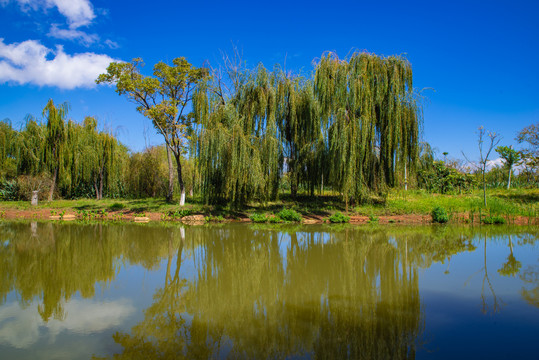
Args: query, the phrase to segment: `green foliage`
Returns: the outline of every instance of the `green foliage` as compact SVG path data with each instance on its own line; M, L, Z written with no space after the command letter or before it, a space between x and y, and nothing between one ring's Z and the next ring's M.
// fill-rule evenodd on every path
M19 188L18 184L16 180L5 180L0 183L0 200L7 201L19 200Z
M276 223L281 223L285 221L278 216L272 215L267 218L267 222L275 224Z
M112 211L116 211L121 210L125 208L125 205L121 203L115 202L117 203L114 203L109 206L109 210Z
M206 222L224 222L225 220L225 218L221 215L216 216L210 215L205 217Z
M453 168L446 165L444 161L434 161L429 164L423 164L423 166L418 169L418 178L419 186L430 192L440 193L442 194L468 192L471 191L477 183L473 175L463 173Z
M332 215L329 217L329 221L332 223L347 223L350 221L350 217L345 215L340 212L336 212L336 213Z
M193 214L193 211L189 209L180 209L170 213L171 217L175 219L180 219L186 216L189 216Z
M254 213L249 216L252 222L257 223L264 223L268 221L268 216L264 214Z
M292 209L282 209L277 215L278 217L284 221L291 222L301 222L302 218L300 214L294 210Z
M508 179L507 188L509 189L511 185L511 179L512 169L515 164L521 159L521 154L512 148L512 146L499 146L494 150L501 156L504 161L506 166L508 169Z
M322 57L316 68L314 80L314 89L320 108L323 126L328 129L327 138L328 157L333 160L329 163L329 180L336 191L343 193L346 205L350 197L361 199L364 195L366 189L378 190L395 185L395 169L406 164L411 168L417 157L418 135L421 122L420 110L412 85L412 69L410 63L402 57L394 56L385 58L366 53L354 53L349 59L341 60L334 54L330 53Z
M506 219L501 216L487 216L481 219L482 223L485 224L489 225L492 224L504 224L506 223Z
M379 221L379 218L373 214L369 215L369 222L371 223L375 223Z
M449 217L446 211L443 207L438 206L433 209L431 213L432 219L433 222L440 223L446 223L449 221Z
M180 189L182 194L180 205L184 206L185 185L183 181L181 158L182 153L186 150L193 130L192 117L186 113L186 109L200 83L208 77L208 69L193 67L184 57L172 59L172 66L160 61L153 67L153 76L144 76L140 71L143 64L142 59L138 58L134 59L130 63L124 62L112 62L107 69L107 73L99 75L96 84L104 83L116 85L116 92L120 95L124 95L137 105L137 111L150 119L155 128L164 138L165 143L174 155Z
M322 183L343 194L345 204L351 199L362 199L368 191L378 191L395 184L395 169L406 164L413 168L417 154L418 134L421 121L419 108L412 86L412 73L410 63L401 57L384 58L366 53L355 53L348 59L342 60L332 53L323 57L316 66L314 77L306 79L286 73L278 66L270 73L261 64L255 70L228 69L229 79L216 78L197 88L193 101L194 119L200 126L198 130L197 154L205 202L215 203L223 201L239 205L254 199L266 201L275 199L282 178L294 197L301 185L312 194ZM234 83L233 90L227 93L222 83Z

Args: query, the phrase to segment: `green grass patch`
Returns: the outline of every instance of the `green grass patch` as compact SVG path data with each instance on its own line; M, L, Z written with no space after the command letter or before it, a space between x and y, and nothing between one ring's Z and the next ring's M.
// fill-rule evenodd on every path
M505 218L504 218L500 216L487 216L482 219L482 223L487 225L496 224L505 224L506 222Z

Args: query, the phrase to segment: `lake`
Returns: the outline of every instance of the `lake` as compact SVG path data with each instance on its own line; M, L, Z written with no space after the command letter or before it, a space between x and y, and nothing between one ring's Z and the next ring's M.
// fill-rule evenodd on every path
M227 224L190 227L176 223L160 224L90 224L38 222L1 222L0 230L0 359L90 359L94 358L143 359L154 358L187 359L426 359L483 358L487 359L539 358L539 230L535 227L486 226L480 227L428 226L421 227L399 226L265 225Z

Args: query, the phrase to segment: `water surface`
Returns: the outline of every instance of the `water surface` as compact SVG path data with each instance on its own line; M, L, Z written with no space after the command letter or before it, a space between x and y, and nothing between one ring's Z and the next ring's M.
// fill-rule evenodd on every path
M539 272L538 229L522 227L433 227L274 226L234 224L192 227L178 225L13 223L0 223L0 358L12 359L168 358L291 359L327 358L374 359L477 358L539 358Z

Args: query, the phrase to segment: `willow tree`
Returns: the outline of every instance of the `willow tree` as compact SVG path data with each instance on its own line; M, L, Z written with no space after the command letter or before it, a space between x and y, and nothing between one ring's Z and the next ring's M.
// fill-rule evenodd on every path
M182 173L181 158L188 144L188 131L191 126L191 119L188 115L189 107L193 95L198 84L206 78L208 74L207 69L194 67L183 57L173 59L173 66L162 62L157 63L154 67L153 76L146 76L141 74L140 69L143 64L141 59L137 58L130 63L122 62L123 63L112 62L107 69L107 73L99 75L97 83L116 84L116 92L120 95L126 95L128 99L137 105L137 110L151 120L158 133L163 136L168 150L172 152L176 161L178 180L181 192L180 205L183 206L185 202L185 188ZM169 175L170 186L168 199L172 201L172 181L173 177ZM173 169L169 160L169 174L172 174Z
M328 53L322 57L316 66L314 80L314 90L320 106L322 127L327 129L328 154L332 161L328 163L330 180L333 187L342 193L347 206L351 198L359 199L369 190L379 190L395 184L397 169L408 164L412 165L417 156L420 122L420 113L414 97L411 64L405 59L398 56L382 57L366 53L355 53L348 59L339 59L334 53Z
M239 204L256 197L266 200L277 195L282 165L281 146L277 136L276 110L275 103L276 94L271 79L271 74L260 64L255 70L235 71L229 75L229 81L234 84L234 90L226 94L221 87L221 79L215 79L199 89L194 99L194 117L198 125L198 162L202 180L202 191L207 202L226 201Z
M58 178L59 172L64 169L64 162L65 146L67 138L65 117L67 116L68 106L66 102L58 106L55 105L52 99L49 100L43 111L43 115L47 118L44 153L44 163L52 177L50 191L47 200L52 201Z
M112 134L105 131L98 131L97 126L97 121L94 117L86 116L82 125L69 122L69 134L73 157L71 162L72 176L75 185L87 189L91 189L97 200L102 200L104 189L110 181L114 173L115 162L116 154L119 150L119 144Z
M321 183L323 172L324 138L320 122L319 106L314 94L311 80L300 77L295 77L276 68L273 75L276 92L276 107L279 136L283 150L283 156L286 160L292 196L296 196L300 182L305 183L313 196L315 185Z
M17 131L13 129L11 123L9 119L5 119L0 122L0 179L4 179L7 177L13 177L16 172L16 159L17 139L18 135Z

